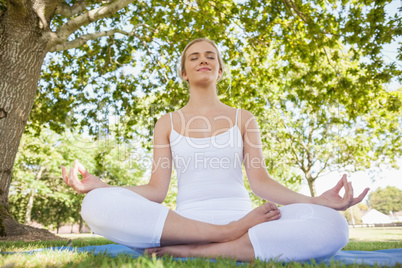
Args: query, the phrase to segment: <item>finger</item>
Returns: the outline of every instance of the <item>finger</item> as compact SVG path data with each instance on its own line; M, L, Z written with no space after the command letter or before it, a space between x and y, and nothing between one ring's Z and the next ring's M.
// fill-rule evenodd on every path
M344 192L343 199L348 199L350 195L350 185L348 181L344 179L346 178L344 177L341 178L344 189Z
M78 171L85 177L87 174L88 173L84 166L77 160L75 161L77 161Z
M351 202L352 202L353 197L353 193L351 190L351 185L346 179L346 184L345 181L345 177L342 177L342 181L344 185L345 191L343 196L342 199L341 203L339 205L341 210L344 210L349 207Z
M77 175L77 169L75 168L70 168L69 179L70 184L69 185L73 187L75 189L77 189L77 185L79 185L79 181L80 182Z
M339 193L343 186L344 186L345 178L347 183L347 181L345 173L342 177L334 187L333 189L337 192L335 193Z
M351 182L347 182L345 185L345 190L344 199L345 199L348 201L348 205L350 203L353 198L353 188Z
M69 185L72 186L73 186L75 181L74 179L73 168L70 168L69 177Z
M77 181L79 181L78 176L78 168L79 164L78 160L75 160L74 163L74 174L77 179Z
M352 181L349 182L350 191L350 195L353 199L354 193L353 186L352 185Z
M349 184L349 203L350 201L349 205L353 202L354 192L352 184L352 182L347 183Z
M364 198L367 194L369 192L370 188L365 188L367 189L364 189L362 193L357 197L353 199L352 204L353 205L360 203Z
M66 169L64 166L61 167L62 171L62 178L65 184L66 183L68 186L68 177Z

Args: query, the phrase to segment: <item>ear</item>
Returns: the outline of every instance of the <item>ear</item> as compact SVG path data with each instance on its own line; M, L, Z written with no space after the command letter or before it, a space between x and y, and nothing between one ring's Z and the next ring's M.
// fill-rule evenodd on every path
M186 81L188 81L188 76L187 78L186 72L183 71L182 74L182 78Z
M220 79L222 75L223 72L222 69L219 69L218 75L218 79Z

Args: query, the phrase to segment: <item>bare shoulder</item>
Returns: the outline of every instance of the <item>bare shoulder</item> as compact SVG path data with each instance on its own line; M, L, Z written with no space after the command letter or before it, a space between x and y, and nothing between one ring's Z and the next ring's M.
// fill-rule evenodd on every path
M253 114L249 111L244 109L240 109L240 115L243 121L252 120L250 119L255 119Z
M155 125L154 132L154 142L166 141L166 139L168 139L171 129L171 125L170 114L168 113L159 118Z
M241 130L241 131L243 135L245 131L250 128L254 128L258 127L257 124L256 120L253 114L250 112L246 110L242 109L240 109L239 116L239 123Z

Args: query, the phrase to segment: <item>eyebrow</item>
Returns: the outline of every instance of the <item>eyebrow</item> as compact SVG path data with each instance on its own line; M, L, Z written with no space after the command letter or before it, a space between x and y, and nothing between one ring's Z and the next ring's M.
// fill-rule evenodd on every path
M201 53L199 52L194 52L188 55L189 58L191 55L196 55ZM205 53L210 53L217 54L215 52L211 51L205 51Z

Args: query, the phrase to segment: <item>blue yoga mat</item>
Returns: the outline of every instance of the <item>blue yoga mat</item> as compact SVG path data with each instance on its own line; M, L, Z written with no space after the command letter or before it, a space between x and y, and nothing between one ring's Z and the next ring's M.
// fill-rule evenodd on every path
M322 262L329 264L333 261L345 264L360 264L390 266L395 266L397 263L402 264L402 247L397 249L391 249L372 251L340 251L334 256L332 258L316 262ZM109 244L110 245L78 247L58 247L46 248L29 251L22 253L29 254L34 254L34 253L52 250L53 251L62 251L85 252L90 252L96 255L99 254L104 254L108 256L115 257L119 254L123 254L131 256L135 258L142 256L143 250L134 250L123 245ZM2 254L13 254L13 252L2 252Z

